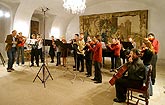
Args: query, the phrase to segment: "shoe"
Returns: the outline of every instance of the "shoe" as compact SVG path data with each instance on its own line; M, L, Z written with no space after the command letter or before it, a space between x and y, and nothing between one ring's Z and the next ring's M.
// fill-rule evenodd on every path
M37 67L39 67L39 64L37 64Z
M11 69L7 68L7 72L11 72Z
M87 73L85 73L85 75L90 75Z
M8 71L7 69L7 72L11 72L10 68Z
M91 77L91 75L87 75L86 77Z
M54 61L49 62L52 63L54 63Z
M73 68L73 71L76 71L76 68Z
M12 68L10 69L14 71L16 69Z
M113 72L114 70L115 69L110 69L110 72Z
M94 83L99 84L97 83L102 83L102 81L95 81Z
M29 66L31 67L35 65L33 65L33 64Z
M78 71L81 72L85 72L82 70Z
M96 81L98 80L94 79L96 78L90 80Z
M155 85L155 79L151 79L152 83L152 85Z
M120 100L117 98L116 98L112 101L120 103L125 102L125 100Z

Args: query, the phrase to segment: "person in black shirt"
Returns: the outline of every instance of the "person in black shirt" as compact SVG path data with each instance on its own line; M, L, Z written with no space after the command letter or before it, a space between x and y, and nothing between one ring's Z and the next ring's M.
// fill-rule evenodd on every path
M38 47L38 40L36 39L36 35L34 34L32 34L32 38L29 44L31 45L31 63L30 67L34 66L34 58L35 56L36 64L39 68L39 60Z
M86 46L84 47L85 53L85 58L86 64L85 62L86 66L87 74L86 72L87 77L90 77L92 74L92 58L93 54L91 50L90 51L88 46ZM92 42L90 36L89 37L88 35L86 45L88 42L91 46Z
M77 50L78 46L77 43L79 39L79 34L75 34L74 39L70 40L73 42L71 42L73 51L74 60L74 64L73 69L76 70L77 64Z
M51 36L52 40L52 45L51 45L49 50L49 54L51 58L51 63L54 63L55 52L56 48L54 37L55 36Z
M113 101L121 103L119 102L125 102L126 98L126 96L127 88L131 88L140 89L143 85L143 81L144 81L146 77L145 76L145 72L146 70L144 65L139 56L140 54L140 52L136 49L132 49L130 52L128 63L126 63L127 68L126 71L127 73L128 71L128 75L126 76L124 76L120 78L115 81L116 94L116 98ZM124 74L126 74L125 72Z
M148 39L144 39L142 47L141 56L142 61L143 59L143 64L145 65L146 69L146 78L149 70L149 66L151 65L152 58L154 53L154 49L151 43ZM149 95L152 96L153 95L152 82L150 77L149 90Z

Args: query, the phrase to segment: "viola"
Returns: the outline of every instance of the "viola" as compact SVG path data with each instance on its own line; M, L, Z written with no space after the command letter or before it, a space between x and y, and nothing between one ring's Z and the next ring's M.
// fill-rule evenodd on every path
M117 69L119 71L117 73L113 75L114 76L110 79L109 83L113 86L114 85L116 80L122 77L123 73L125 73L125 71L126 71L128 67L127 68L127 63L124 64Z

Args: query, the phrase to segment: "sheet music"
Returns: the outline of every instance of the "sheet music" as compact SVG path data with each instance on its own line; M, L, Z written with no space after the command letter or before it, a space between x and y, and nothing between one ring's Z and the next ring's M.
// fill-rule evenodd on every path
M38 40L36 39L27 39L26 43L27 41L27 44L36 44L34 43Z
M106 49L106 45L105 42L101 42L102 46L102 49Z

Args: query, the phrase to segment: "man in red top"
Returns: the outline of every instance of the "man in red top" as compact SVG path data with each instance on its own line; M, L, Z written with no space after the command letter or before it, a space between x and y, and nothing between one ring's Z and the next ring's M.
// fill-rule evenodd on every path
M20 34L17 36L19 41L18 40L17 49L17 62L16 60L17 67L19 64L19 59L21 54L22 67L24 64L24 45L26 41L26 37L22 36L22 32L21 32L17 34Z
M116 38L116 42L113 47L110 45L107 46L110 48L113 52L114 50L115 63L115 69L121 66L121 62L120 55L121 45L119 40L117 39Z
M151 65L152 65L152 69L151 76L152 83L154 86L156 75L156 67L157 59L157 55L159 51L159 41L156 39L154 34L153 33L149 33L148 36L148 38L152 44L153 48L154 46L155 53L152 58Z
M92 52L93 50L93 57L95 72L94 79L91 80L96 81L93 83L102 83L101 67L102 59L102 45L100 41L101 41L101 39L100 35L96 35L93 39L93 40L95 44L96 45L92 48L88 42L87 45L88 47L89 45L89 48Z

